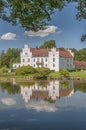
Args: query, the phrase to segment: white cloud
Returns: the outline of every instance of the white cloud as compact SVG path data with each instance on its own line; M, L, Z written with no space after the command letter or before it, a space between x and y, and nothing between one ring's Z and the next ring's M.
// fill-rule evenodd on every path
M52 25L54 26L46 26L45 29L37 31L38 32L32 31L25 31L25 33L24 34L31 37L39 36L40 37L45 37L49 35L50 34L52 34L57 33L57 34L62 32L61 29L60 29L56 26Z
M57 111L57 109L55 105L56 104L51 104L42 100L40 101L36 102L38 101L30 101L27 105L26 103L26 108L29 109L34 109L38 112L42 111L49 112L53 112Z
M5 34L3 34L0 38L0 39L5 40L15 40L16 36L16 34L14 33L9 32Z
M10 98L2 98L0 101L4 104L8 106L11 106L16 104L16 101L14 99Z

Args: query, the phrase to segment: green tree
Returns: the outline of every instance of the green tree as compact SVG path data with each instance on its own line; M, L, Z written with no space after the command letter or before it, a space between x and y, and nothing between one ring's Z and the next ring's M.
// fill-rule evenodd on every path
M78 9L78 11L76 16L79 21L81 21L83 18L85 21L86 17L86 0L77 0L78 2L77 11ZM83 41L81 42L86 41L86 33L84 34L82 34L81 41Z
M56 45L55 40L50 40L45 42L43 42L45 43L38 48L49 48L56 47Z
M0 73L7 73L8 72L8 68L4 67L3 66L0 70Z
M61 47L58 49L64 51L66 49L63 47Z
M5 52L2 51L1 55L0 56L0 67L1 67L5 66L9 68L10 67L12 66L13 62L17 62L20 61L20 52L21 50L17 48L16 49L14 48L10 48Z
M10 63L9 58L5 53L1 58L1 67L5 66L5 67L9 68L9 61Z

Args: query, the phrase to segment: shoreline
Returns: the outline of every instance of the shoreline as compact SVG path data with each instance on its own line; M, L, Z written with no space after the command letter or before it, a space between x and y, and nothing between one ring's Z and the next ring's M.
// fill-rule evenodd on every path
M75 77L69 77L65 78L67 77L61 78L62 77L58 78L54 78L42 79L35 79L37 80L30 78L32 79L24 78L24 77L20 79L20 77L16 79L15 77L9 78L5 78L5 80L3 76L3 79L0 79L0 82L4 82L13 83L17 82L15 83L24 82L32 82L45 81L43 82L47 81L46 82L53 80L66 81L70 80L79 81L86 81L86 78L82 78L78 77L74 78Z

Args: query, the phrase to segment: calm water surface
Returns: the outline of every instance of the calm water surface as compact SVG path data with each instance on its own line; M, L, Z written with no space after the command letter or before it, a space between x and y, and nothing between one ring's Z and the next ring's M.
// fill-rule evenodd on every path
M59 81L55 80L57 81L45 82L39 81L39 82L19 83L0 83L0 130L86 130L86 82L74 81Z

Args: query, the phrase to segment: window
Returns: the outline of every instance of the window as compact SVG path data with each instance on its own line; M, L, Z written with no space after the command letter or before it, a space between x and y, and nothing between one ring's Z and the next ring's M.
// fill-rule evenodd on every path
M53 86L54 91L55 90L55 86Z
M53 67L55 67L55 64L53 64Z
M35 68L35 63L34 66Z
M27 51L25 54L26 55L28 55Z
M28 92L25 92L25 95L28 95Z
M53 94L55 94L55 91L53 91Z
M30 58L28 58L28 62L30 62Z
M35 59L34 57L34 61L35 63Z
M37 58L38 63L39 62L39 58Z
M25 62L25 59L22 59L22 62Z
M45 60L47 63L47 58Z
M43 62L43 58L41 58L41 62Z
M45 67L47 67L47 64L45 64Z
M55 62L55 58L53 58L53 62Z
M67 58L67 62L69 62L69 58Z
M67 64L67 68L69 68L69 64Z

